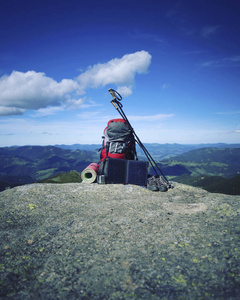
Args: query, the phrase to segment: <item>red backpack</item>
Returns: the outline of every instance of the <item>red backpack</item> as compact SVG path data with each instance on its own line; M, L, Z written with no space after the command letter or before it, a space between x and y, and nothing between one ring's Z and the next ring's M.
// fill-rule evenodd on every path
M102 162L106 157L121 159L125 159L132 160L137 159L135 139L133 134L133 130L125 120L121 119L113 119L108 122L106 127L103 132L104 136L103 137L103 147L101 148L100 159Z

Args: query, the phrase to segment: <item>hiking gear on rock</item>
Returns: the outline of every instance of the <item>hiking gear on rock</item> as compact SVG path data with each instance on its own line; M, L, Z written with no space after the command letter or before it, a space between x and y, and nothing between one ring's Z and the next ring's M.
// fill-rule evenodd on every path
M103 147L99 151L101 150L100 156L100 160L103 161L107 157L122 159L134 160L136 157L135 139L133 134L132 129L127 122L122 119L113 119L108 122L106 127L103 132L104 136L103 137Z
M155 173L155 174L159 176L161 174L163 179L166 183L167 186L171 187L171 186L167 179L148 151L142 143L136 134L130 123L127 118L122 108L123 106L120 101L122 100L122 98L120 94L116 91L112 89L109 89L109 91L113 98L110 102L112 103L116 110L118 110L119 113L124 120L129 126L130 127L135 138L135 140L142 149L152 167Z

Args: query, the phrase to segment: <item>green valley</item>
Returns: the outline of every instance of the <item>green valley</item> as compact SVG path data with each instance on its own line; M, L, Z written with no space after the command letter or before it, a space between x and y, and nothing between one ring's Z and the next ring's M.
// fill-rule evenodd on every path
M214 144L214 147L206 147L202 148L203 145L155 144L145 144L148 150L166 177L170 180L204 188L210 191L226 193L240 194L239 190L236 186L240 186L240 144L233 145L221 144ZM69 146L65 145L53 146L36 146L8 147L0 148L0 191L19 185L36 182L81 182L80 172L91 163L99 161L99 151L100 145L77 145ZM146 160L146 158L137 145L138 160ZM155 175L150 166L149 173Z

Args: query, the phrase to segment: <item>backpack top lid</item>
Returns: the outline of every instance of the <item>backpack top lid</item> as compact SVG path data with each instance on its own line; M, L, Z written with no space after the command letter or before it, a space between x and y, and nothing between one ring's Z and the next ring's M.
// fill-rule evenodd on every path
M123 119L113 119L107 122L107 126L103 132L104 136L103 137L103 147L99 151L101 150L100 156L100 160L103 161L107 157L122 159L134 160L137 156L135 146L135 140L132 127Z
M107 123L107 127L105 128L103 133L106 136L109 141L113 140L117 141L118 140L123 140L129 136L132 132L132 131L129 125L122 119L112 119Z

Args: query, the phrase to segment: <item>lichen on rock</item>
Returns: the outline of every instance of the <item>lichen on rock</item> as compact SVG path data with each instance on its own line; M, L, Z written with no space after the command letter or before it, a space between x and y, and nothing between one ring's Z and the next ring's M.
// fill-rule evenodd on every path
M239 221L240 207L240 196L232 196L221 194L212 194L200 189L176 183L167 193L152 192L140 186L111 184L104 185L77 183L67 184L33 184L17 187L0 193L0 251L1 255L0 268L0 299L239 299L240 293L240 225Z

